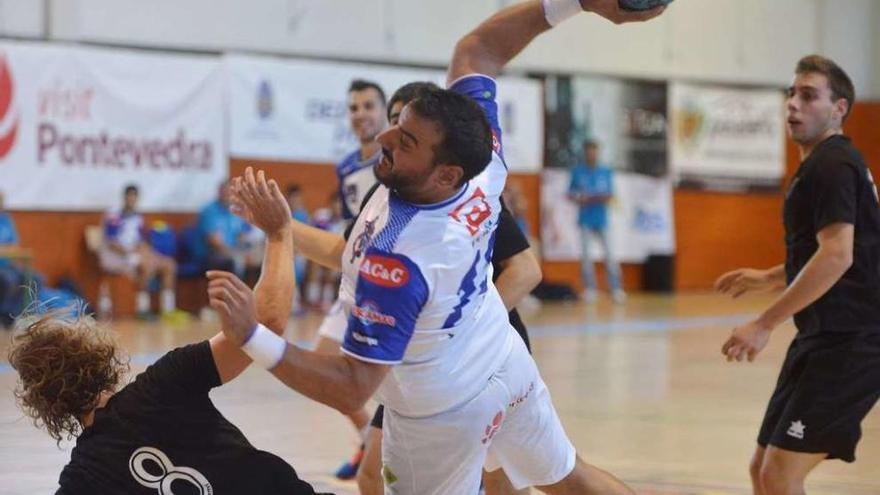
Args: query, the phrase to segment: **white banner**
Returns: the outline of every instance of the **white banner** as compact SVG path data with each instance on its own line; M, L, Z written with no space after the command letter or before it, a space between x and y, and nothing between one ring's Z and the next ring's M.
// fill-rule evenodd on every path
M669 134L671 166L677 177L700 176L740 179L753 179L759 182L778 181L783 177L785 169L784 140L784 99L781 91L769 89L739 89L703 86L681 83L671 83L669 101L670 120L672 127Z
M670 255L675 253L675 242L672 209L672 184L670 178L656 178L644 175L616 171L614 175L614 197L609 206L609 226L611 242L617 259L623 262L641 263L651 254ZM541 199L541 245L543 259L550 261L576 261L581 259L580 235L578 225L578 207L566 197L570 182L570 170L558 168L548 168L542 172ZM592 242L590 255L594 261L604 257L598 242Z
M364 79L377 82L389 98L398 87L413 81L432 81L442 86L446 81L443 71L400 68L377 65L296 60L284 60L250 56L236 55L224 57L229 81L230 155L240 158L256 158L295 161L335 163L359 146L350 129L347 114L347 92L352 79ZM543 131L541 83L526 78L502 77L498 83L499 110L506 159L513 172L538 172L542 165Z
M217 58L189 56L147 54L124 51L29 43L0 42L0 183L9 208L44 210L101 210L121 205L123 186L132 183L140 187L140 209L144 211L196 211L216 197L217 185L226 175L228 167L224 141L222 68Z

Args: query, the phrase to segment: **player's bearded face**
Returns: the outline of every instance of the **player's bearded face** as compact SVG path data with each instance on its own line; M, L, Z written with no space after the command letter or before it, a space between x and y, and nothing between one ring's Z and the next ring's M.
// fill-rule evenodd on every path
M812 143L819 139L830 129L840 127L842 117L842 108L839 102L835 101L826 76L816 73L797 74L790 90L786 105L786 119L788 132L794 141L803 144Z
M433 148L442 138L434 123L418 116L404 108L400 115L397 124L387 129L377 136L377 140L382 146L382 157L374 169L377 179L384 185L399 192L405 198L407 193L418 193L427 187L432 173L435 167Z
M373 141L378 133L382 131L386 124L385 107L380 95L374 88L369 88L359 91L354 91L349 94L349 119L352 130L361 142L366 142Z

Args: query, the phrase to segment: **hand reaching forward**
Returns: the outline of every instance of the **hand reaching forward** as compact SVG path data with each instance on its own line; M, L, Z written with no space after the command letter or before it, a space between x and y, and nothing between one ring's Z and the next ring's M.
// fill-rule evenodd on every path
M247 167L245 174L232 180L230 186L232 209L233 213L240 216L249 223L261 229L269 238L277 238L290 228L291 214L289 204L274 180L266 180L265 174L262 170L254 174L252 167Z
M221 271L208 271L206 274L209 281L208 288L209 301L210 305L219 315L221 322L221 329L228 339L241 347L250 337L257 325L255 298L252 290L232 273Z

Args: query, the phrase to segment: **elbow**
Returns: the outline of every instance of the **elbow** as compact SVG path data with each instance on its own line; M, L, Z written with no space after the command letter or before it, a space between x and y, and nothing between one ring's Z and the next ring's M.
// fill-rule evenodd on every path
M533 266L530 269L527 274L526 278L525 283L529 288L529 293L538 286L542 280L543 276L541 268L536 259Z
M345 415L351 415L363 409L365 406L370 396L359 393L349 393L341 397L335 407L339 412Z

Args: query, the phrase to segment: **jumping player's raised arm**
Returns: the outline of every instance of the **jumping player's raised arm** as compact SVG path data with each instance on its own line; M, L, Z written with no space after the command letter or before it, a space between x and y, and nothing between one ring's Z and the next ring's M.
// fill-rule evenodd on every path
M507 63L511 60L536 37L567 18L582 11L589 11L601 16L617 24L644 21L660 15L665 7L659 7L646 11L634 12L621 9L617 0L534 0L527 2L519 3L501 10L482 23L475 29L460 39L456 46L447 74L447 84L450 85L458 79L469 74L481 74L491 77L496 77Z

